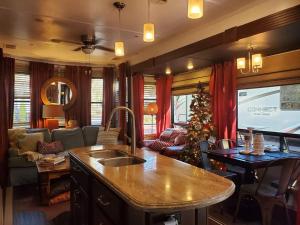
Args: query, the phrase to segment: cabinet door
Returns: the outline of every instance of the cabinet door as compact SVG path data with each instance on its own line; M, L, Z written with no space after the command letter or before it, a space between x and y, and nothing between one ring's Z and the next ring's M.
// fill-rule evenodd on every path
M72 179L71 180L71 213L72 225L89 225L89 216L88 212L89 208L89 200L87 195L77 183Z
M92 225L114 225L102 212L102 211L99 207L98 205L94 204L93 207L93 221Z

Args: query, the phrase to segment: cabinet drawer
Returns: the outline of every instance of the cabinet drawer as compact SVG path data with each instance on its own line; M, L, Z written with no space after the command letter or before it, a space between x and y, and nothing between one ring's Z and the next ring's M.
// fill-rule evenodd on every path
M89 185L89 175L82 167L78 165L75 161L71 160L71 175L75 180L84 190L87 194L89 191L88 187Z
M125 219L123 213L124 215L125 210L121 210L124 208L124 202L115 194L110 190L103 184L96 180L93 180L92 188L93 196L93 200L96 205L110 218L115 224L122 224L121 218Z

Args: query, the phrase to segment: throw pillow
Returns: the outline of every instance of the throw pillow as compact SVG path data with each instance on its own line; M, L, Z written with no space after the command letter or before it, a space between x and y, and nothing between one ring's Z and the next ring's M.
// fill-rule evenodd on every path
M173 143L165 142L158 139L156 140L148 146L150 148L155 151L160 151L167 147L173 146Z
M14 128L12 129L8 129L8 133L9 143L11 148L17 148L17 146L19 139L24 138L24 136L26 133L26 129L24 128Z
M63 193L56 196L50 199L49 204L49 205L53 205L56 204L70 200L70 191Z
M118 139L120 131L120 128L110 128L110 130L108 131L103 130L105 129L99 129L98 136L97 135L97 140L96 144L99 145L103 145L118 144Z
M37 144L39 141L42 142L44 141L44 137L43 133L27 133L29 134L24 134L24 137L18 141L19 153L22 153L30 151L35 152L37 151Z
M182 133L181 133L175 138L174 143L176 146L179 145L184 145L186 142L187 135Z
M161 141L168 142L170 141L170 138L173 132L173 130L171 129L166 129L166 130L162 132L159 138Z
M37 151L42 154L56 154L64 151L64 147L61 141L55 141L50 143L44 142L42 142L38 141L37 146Z

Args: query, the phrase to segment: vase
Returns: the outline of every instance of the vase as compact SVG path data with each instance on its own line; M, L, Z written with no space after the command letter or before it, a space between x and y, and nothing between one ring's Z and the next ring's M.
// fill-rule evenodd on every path
M253 148L255 153L259 154L263 154L264 152L264 139L263 134L259 133L258 133L254 135L253 142Z

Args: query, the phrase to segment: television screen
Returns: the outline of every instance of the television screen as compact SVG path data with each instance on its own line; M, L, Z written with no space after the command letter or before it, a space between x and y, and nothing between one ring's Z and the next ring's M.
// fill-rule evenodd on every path
M296 85L291 85L270 87L240 90L238 92L238 129L247 129L247 127L252 127L256 130L276 132L285 133L300 134L300 84L294 84Z

